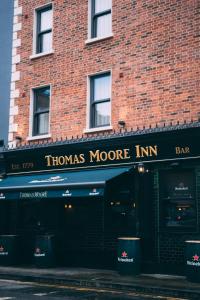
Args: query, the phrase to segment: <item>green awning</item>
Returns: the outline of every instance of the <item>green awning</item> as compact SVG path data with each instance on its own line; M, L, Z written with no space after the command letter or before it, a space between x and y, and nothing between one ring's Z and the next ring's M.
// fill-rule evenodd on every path
M9 176L3 179L0 179L0 199L7 199L48 198L54 198L75 197L98 196L103 196L106 183L118 176L129 171L131 167L121 167L117 168L98 169L86 170L70 171L55 173L51 173L28 175L21 175Z

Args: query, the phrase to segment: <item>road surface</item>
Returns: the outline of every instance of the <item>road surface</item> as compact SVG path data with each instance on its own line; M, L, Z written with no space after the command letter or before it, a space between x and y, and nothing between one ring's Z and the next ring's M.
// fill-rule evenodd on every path
M140 293L126 292L120 292L120 291L91 288L72 287L66 286L47 284L42 284L9 280L0 280L0 300L151 300L155 299L160 300L183 300L183 298L174 298L170 297L149 295Z

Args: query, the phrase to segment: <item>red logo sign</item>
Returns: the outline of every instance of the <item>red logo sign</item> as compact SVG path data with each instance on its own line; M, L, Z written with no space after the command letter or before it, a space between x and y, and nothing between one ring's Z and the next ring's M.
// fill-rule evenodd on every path
M40 248L36 248L35 251L35 253L39 254L41 252Z
M123 257L127 257L128 255L124 250L121 255Z
M199 261L199 257L196 253L193 257L193 261L197 261L198 262Z

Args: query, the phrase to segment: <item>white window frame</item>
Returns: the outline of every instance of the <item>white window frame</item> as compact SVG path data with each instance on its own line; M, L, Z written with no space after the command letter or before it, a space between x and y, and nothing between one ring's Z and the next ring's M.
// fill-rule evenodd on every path
M88 74L87 77L87 96L86 115L86 129L84 129L84 133L96 132L101 131L106 131L111 130L113 129L112 124L112 70L110 69L102 71L96 73ZM110 94L110 103L111 109L110 120L110 124L109 126L95 127L90 127L91 121L91 82L91 78L95 76L106 74L106 73L110 73L110 79L111 77L110 83L111 81Z
M32 140L36 140L50 138L51 136L50 130L51 118L51 100L52 90L52 86L51 84L47 84L45 85L32 87L30 91L30 105L29 122L29 135L27 139L28 141ZM34 103L35 98L34 95L35 94L34 92L35 90L45 88L45 87L49 87L50 89L49 106L49 123L48 134L40 135L33 135L33 121Z
M53 48L53 13L54 9L53 4L54 3L50 2L46 4L45 5L34 8L33 27L33 41L32 56L31 54L30 59L32 59L47 55L54 53ZM52 41L51 50L50 50L47 52L45 52L37 53L37 33L38 15L38 11L42 10L49 7L51 6L52 12Z
M111 33L105 36L99 37L94 37L93 39L92 34L92 0L88 0L88 36L86 42L85 40L85 44L88 44L103 40L113 37L113 33L111 30ZM112 10L113 12L112 5L112 0L111 1L111 25L113 29L112 14Z

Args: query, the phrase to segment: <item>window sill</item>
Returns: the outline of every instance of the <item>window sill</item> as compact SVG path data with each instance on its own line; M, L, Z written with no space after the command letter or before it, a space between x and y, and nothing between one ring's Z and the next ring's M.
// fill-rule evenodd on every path
M41 57L50 55L54 53L53 49L52 51L40 53L31 55L29 58L31 59L29 60L40 58Z
M96 42L101 41L112 38L113 37L113 33L108 36L98 37L89 39L88 38L85 42L86 45L91 44Z
M27 141L31 141L45 139L51 138L51 134L47 134L45 135L31 136L30 135L27 139Z
M90 128L86 129L82 132L87 133L93 133L97 132L104 131L112 130L114 128L111 126L104 126L106 127L102 127Z

